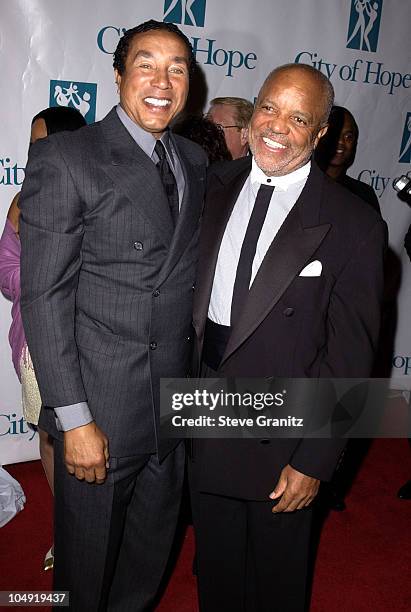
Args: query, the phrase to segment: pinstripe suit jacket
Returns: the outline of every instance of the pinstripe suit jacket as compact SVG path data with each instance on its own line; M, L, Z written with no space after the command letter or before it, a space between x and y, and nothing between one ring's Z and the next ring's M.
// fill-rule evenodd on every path
M156 167L130 136L113 109L102 121L74 132L59 133L36 143L31 150L21 197L21 244L22 318L44 405L51 408L87 401L97 424L108 436L111 456L126 456L157 451L163 457L176 443L158 440L159 377L178 377L186 374L190 357L192 300L197 254L198 228L204 192L206 159L201 148L182 137L171 136L185 175L186 186L177 227L174 232L167 199ZM53 410L42 409L41 423L52 435L57 435Z

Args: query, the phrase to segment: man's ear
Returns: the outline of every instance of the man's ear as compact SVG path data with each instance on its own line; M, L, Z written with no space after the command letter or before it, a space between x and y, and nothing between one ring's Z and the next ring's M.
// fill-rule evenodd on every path
M246 145L248 142L248 127L246 127L240 129L240 141L242 146Z
M319 132L318 132L314 142L314 148L316 148L320 139L327 133L329 125L327 123L326 125L321 128L320 128Z
M115 82L117 86L117 93L119 93L119 91L121 83L121 76L116 68L114 71L115 78Z

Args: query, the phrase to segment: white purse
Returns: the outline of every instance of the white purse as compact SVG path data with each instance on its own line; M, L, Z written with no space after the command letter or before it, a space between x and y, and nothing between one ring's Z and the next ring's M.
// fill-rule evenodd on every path
M22 487L5 469L0 467L0 527L2 527L12 519L19 511L23 510L26 499Z

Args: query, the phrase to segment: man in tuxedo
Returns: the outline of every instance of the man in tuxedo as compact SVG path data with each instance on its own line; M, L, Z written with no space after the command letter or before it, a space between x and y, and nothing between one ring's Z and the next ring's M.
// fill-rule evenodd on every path
M311 159L314 148L327 130L327 120L333 101L333 87L326 77L309 65L290 64L274 69L261 88L250 124L249 139L252 157L220 164L211 170L201 233L199 270L194 301L194 322L202 376L311 378L326 377L369 377L379 332L386 226L371 207L361 206L356 197L323 174ZM312 505L321 481L330 479L343 445L336 439L194 439L190 464L194 523L196 534L200 612L282 612L301 611L305 608L307 563Z
M149 21L125 32L114 55L115 77L121 101L103 120L76 133L58 134L32 146L21 200L22 282L22 317L44 405L40 423L55 437L55 550L54 589L69 591L72 610L150 610L169 555L178 515L183 476L184 452L178 441L161 440L158 435L160 377L186 376L190 360L192 300L197 256L198 228L204 190L206 159L200 147L168 131L169 122L183 109L187 97L193 54L190 42L175 25Z

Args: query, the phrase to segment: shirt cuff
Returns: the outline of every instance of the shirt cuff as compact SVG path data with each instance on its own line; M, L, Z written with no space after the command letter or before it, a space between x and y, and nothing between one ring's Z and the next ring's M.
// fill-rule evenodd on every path
M67 431L88 424L94 420L89 409L87 402L78 402L80 403L64 406L54 408L56 419L56 426L59 431Z

